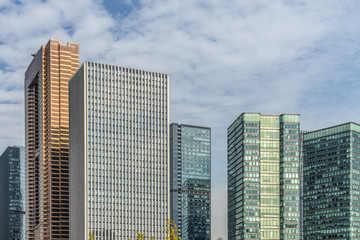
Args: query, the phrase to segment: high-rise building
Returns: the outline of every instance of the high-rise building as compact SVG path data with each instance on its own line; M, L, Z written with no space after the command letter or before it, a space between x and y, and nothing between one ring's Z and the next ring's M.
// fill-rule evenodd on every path
M136 231L164 240L167 219L169 218L169 152L168 143L169 127L168 123L169 113L169 76L164 74L85 61L70 81L70 215L70 239L74 240L83 239L87 240L92 233L96 239L136 239Z
M176 224L180 231L182 240L211 240L211 158L211 132L210 128L187 125L181 125L174 123L170 125L170 206L171 218Z
M26 192L26 239L69 239L69 156L69 132L68 81L78 68L79 64L79 44L71 43L63 45L58 40L50 40L47 44L41 47L37 53L33 53L33 59L25 74L25 126Z
M12 146L6 149L0 157L0 239L8 239L25 240L25 162L24 147Z
M299 205L299 130L299 115L288 114L276 115L263 115L256 113L243 113L234 121L228 129L228 239L299 239L300 222Z
M304 134L303 150L304 160L303 169L304 181L303 185L304 213L304 239L335 239L339 240L352 239L360 239L360 125L353 123L348 123L340 125L311 132Z

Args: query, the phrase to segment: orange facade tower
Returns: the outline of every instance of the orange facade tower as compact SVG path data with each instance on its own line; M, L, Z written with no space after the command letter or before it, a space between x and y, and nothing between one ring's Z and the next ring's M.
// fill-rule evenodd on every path
M68 81L77 70L79 66L79 44L71 43L63 45L58 40L50 40L47 44L41 47L37 53L32 54L34 57L25 74L25 123L26 163L26 239L69 239L69 110Z

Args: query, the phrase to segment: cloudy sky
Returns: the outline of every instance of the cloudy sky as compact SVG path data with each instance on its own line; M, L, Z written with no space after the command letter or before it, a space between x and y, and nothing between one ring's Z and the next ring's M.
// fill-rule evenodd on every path
M313 130L350 121L359 122L360 112L358 105L360 90L360 1L356 0L281 0L205 0L173 0L169 1L151 0L134 1L130 0L41 0L0 0L0 151L13 144L24 145L24 112L23 87L24 73L32 58L30 53L35 52L51 38L67 42L76 42L80 44L80 62L88 60L160 72L169 73L171 77L171 122L208 126L212 128L212 235L214 239L220 236L226 238L226 128L243 112L258 112L266 114L300 113L302 130Z

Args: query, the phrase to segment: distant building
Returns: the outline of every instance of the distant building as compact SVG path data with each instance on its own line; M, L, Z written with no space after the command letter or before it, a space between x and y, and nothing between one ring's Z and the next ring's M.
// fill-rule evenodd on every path
M69 82L70 100L70 240L88 240L90 232L97 240L124 239L135 239L138 231L156 239L164 239L167 220L170 216L169 211L169 149L168 145L169 125L169 75L164 74L92 62L85 62Z
M25 168L25 164L24 147L12 146L13 147L8 147L0 157L0 239L8 239L25 240Z
M79 45L71 42L64 45L59 41L50 39L48 43L40 48L29 65L25 74L25 125L26 181L26 239L69 239L69 116L69 110L68 81L78 68L79 64Z
M234 240L241 239L300 239L300 213L299 189L300 185L299 176L299 115L286 114L278 115L262 115L258 113L243 113L234 121L228 129L228 239Z
M211 132L210 128L187 125L181 125L174 123L170 125L170 200L171 218L176 224L181 231L182 240L211 240Z
M303 145L304 163L303 169L304 173L303 193L304 197L304 239L360 239L360 125L353 123L344 124L311 132L305 133Z

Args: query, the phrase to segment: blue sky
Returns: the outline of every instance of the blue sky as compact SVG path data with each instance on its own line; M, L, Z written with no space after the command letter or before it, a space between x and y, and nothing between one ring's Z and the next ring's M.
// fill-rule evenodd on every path
M89 60L154 71L170 73L171 122L208 126L212 128L212 176L213 190L212 233L214 238L221 236L226 237L226 128L243 112L260 112L265 114L300 113L302 130L313 130L351 121L359 122L360 110L358 106L360 87L360 41L360 1L354 0L337 1L333 0L304 1L298 0L239 0L235 1L199 0L166 1L154 0L126 1L114 0L42 1L38 0L16 1L0 0L0 110L0 151L10 144L24 145L24 126L23 87L24 73L31 60L31 52L37 51L42 44L46 44L49 38L59 39L63 42L76 42L80 44L80 61Z

